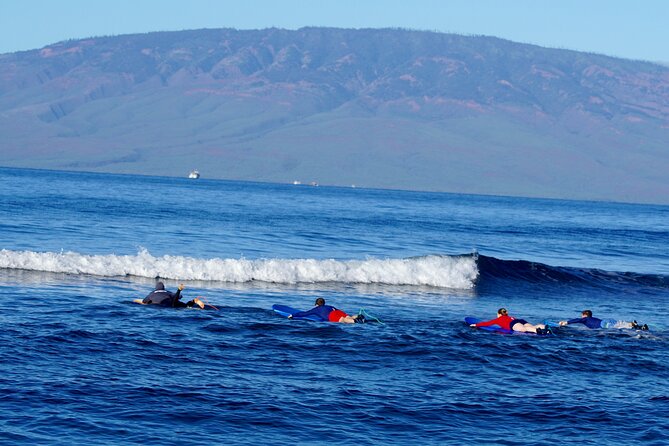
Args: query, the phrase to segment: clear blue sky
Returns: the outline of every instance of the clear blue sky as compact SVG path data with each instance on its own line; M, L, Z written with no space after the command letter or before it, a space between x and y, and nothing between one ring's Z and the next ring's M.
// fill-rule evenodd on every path
M155 31L228 27L240 29L254 29L272 27L295 29L305 26L323 26L353 28L397 27L458 33L490 35L527 43L601 53L614 56L669 63L669 0L272 0L0 0L0 53L39 48L65 39Z

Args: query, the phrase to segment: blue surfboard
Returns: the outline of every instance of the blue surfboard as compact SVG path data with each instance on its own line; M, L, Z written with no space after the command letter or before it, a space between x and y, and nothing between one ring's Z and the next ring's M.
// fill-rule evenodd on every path
M272 306L273 311L285 317L292 315L299 312L303 310L296 309L285 305L276 304ZM293 319L298 320L307 320L319 322L325 322L321 318L315 315L311 315L304 317L293 317Z

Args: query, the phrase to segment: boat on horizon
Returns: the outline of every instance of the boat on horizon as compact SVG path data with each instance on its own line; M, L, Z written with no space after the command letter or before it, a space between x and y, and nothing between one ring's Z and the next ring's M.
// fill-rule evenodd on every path
M200 178L200 174L198 170L194 170L190 172L188 176L189 179L198 179Z

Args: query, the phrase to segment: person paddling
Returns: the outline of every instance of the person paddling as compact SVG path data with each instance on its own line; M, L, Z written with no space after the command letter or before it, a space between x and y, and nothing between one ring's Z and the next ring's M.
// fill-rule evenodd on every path
M506 330L521 332L527 332L539 334L549 334L553 332L543 324L532 325L523 319L514 318L508 315L508 311L504 308L500 308L497 313L497 318L487 321L480 322L469 325L473 327L484 327L493 325L497 325Z
M582 324L591 329L608 328L622 328L642 330L648 330L649 328L647 324L639 325L635 319L633 322L610 320L604 320L594 317L592 310L583 310L581 314L581 318L577 318L568 320L559 321L560 326L564 326L572 324Z
M184 284L180 284L177 289L176 293L166 290L163 282L157 282L155 289L141 301L144 304L152 304L175 308L189 308L197 305L199 308L204 309L205 305L198 297L186 303L184 303L179 300L181 297L181 292L184 288Z
M342 323L361 323L365 321L364 315L360 314L354 317L351 316L341 310L329 305L325 305L325 299L321 298L317 298L315 302L315 307L309 310L294 313L288 316L288 318L299 317L318 316L322 321L326 321Z

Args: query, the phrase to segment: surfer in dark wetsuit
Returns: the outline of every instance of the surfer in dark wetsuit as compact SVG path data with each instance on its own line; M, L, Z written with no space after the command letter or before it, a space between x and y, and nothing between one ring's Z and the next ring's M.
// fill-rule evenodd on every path
M204 304L200 299L196 298L186 303L184 303L179 300L181 297L180 293L184 289L184 285L180 284L175 294L165 289L163 282L158 282L154 290L142 300L142 304L152 304L175 308L181 308L192 307L196 305L202 309L204 309Z
M646 324L641 325L634 321L630 322L610 320L604 321L601 319L594 317L591 310L583 310L580 318L561 321L558 323L562 326L573 324L582 324L591 329L608 328L625 328L643 330L648 330L648 325Z
M323 321L346 323L361 323L366 320L362 314L353 317L334 307L329 305L325 305L325 300L322 298L317 298L315 302L315 307L307 311L303 311L291 314L287 318L300 317L317 316Z
M512 331L536 333L537 334L550 334L552 331L543 324L532 325L523 319L514 318L508 315L508 311L504 308L500 308L497 313L497 318L487 321L471 324L472 327L484 327L493 325L497 325L506 330Z

